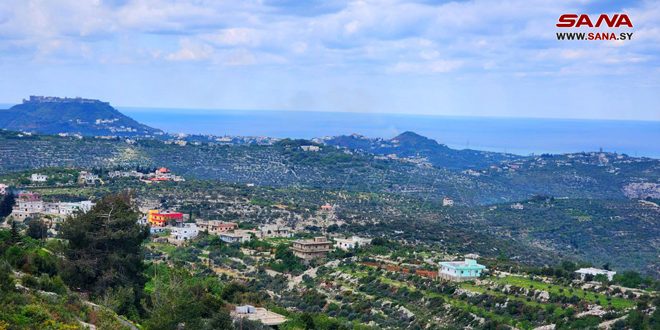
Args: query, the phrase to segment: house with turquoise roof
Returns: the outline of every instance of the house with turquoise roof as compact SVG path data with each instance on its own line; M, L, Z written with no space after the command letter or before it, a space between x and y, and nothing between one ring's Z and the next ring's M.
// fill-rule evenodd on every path
M445 261L439 263L439 277L443 279L454 281L465 281L477 279L486 268L484 265L478 264L476 260L470 259L466 259L463 261Z

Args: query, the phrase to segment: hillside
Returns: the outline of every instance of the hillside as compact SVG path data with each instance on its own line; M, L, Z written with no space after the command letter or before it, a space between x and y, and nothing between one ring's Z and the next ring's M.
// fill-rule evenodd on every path
M474 169L483 168L507 160L515 160L523 157L507 154L466 149L462 150L456 150L413 132L407 131L391 139L371 138L353 134L354 135L332 137L321 139L324 144L380 155L386 155L391 158L395 155L400 158L413 157L419 158L427 161L434 166L455 170Z
M366 153L355 153L326 145L317 152L303 151L300 146L312 142L284 140L270 145L221 145L210 143L179 145L156 140L125 141L121 140L48 136L22 136L16 133L0 132L0 174L16 171L49 167L99 167L110 168L118 166L165 166L188 178L209 179L230 183L250 183L274 187L304 186L322 189L339 189L355 191L376 191L436 199L448 196L460 204L486 204L524 200L537 194L558 197L606 199L620 199L654 197L660 194L660 160L607 153L583 153L533 157L503 162L476 170L455 171L427 165L408 158L388 159Z
M22 104L16 105L7 110L0 110L0 128L9 130L48 134L79 134L85 136L151 136L164 134L160 130L149 127L140 123L121 113L106 102L88 99L31 96L29 100L24 100Z

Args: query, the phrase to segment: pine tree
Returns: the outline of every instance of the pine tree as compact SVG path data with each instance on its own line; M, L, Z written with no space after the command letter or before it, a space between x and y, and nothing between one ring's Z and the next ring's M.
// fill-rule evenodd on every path
M19 233L18 225L16 221L12 219L11 221L11 225L10 234L11 238L10 240L12 244L16 244L16 243L20 242L21 238L20 231Z
M61 236L69 242L66 257L62 263L62 271L63 277L71 287L78 288L100 296L107 288L125 287L132 288L136 295L134 303L139 305L139 295L146 281L143 274L145 266L143 262L142 244L149 234L148 228L137 223L139 213L132 204L127 194L107 195L90 211L65 220L61 229Z
M48 232L48 228L46 224L40 219L33 219L28 225L27 231L27 235L35 239L43 239L47 237Z

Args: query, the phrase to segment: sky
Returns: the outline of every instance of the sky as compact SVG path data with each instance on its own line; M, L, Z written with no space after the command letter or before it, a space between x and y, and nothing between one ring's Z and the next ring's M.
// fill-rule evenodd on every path
M239 109L397 113L469 116L660 120L660 1L556 0L389 1L287 0L232 1L188 0L3 0L0 4L0 103L16 103L29 95L75 96L101 99L119 107ZM606 14L627 13L635 26L631 29L590 28L584 32L634 32L632 41L558 41L555 32L581 31L554 27L559 16L566 13Z

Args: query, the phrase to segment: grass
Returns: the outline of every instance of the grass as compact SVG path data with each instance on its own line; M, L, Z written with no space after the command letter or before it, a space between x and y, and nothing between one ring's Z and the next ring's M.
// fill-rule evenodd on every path
M623 298L617 297L611 297L611 301L608 301L606 295L584 290L577 288L571 288L563 286L536 281L525 277L511 276L507 276L505 277L491 277L490 280L497 283L511 285L524 288L533 288L537 290L542 290L547 291L552 294L565 296L566 297L571 297L574 295L581 299L585 300L592 303L597 303L603 306L608 306L610 302L612 307L616 309L623 309L633 307L635 305L633 301Z

